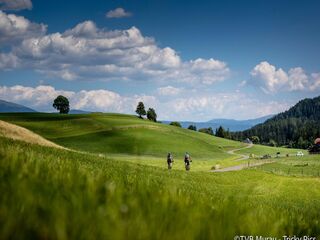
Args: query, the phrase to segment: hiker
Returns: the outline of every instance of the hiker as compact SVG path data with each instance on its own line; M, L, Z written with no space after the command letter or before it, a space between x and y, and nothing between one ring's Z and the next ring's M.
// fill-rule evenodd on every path
M173 157L171 153L168 153L167 158L168 169L172 169L173 161L174 163Z
M190 169L190 162L192 162L191 158L188 152L185 153L184 161L186 170L189 171Z

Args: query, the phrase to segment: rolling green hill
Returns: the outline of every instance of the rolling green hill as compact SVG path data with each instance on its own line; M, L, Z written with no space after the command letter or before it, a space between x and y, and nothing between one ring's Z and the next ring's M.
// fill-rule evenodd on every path
M137 161L144 164L165 167L165 160L167 152L172 152L176 160L182 161L184 153L187 151L197 163L193 168L195 170L208 170L215 165L228 166L240 163L233 161L239 157L227 153L228 150L240 148L246 146L243 143L215 137L210 135L176 127L140 119L135 116L120 114L103 114L99 113L91 114L64 115L58 114L36 113L29 113L27 114L0 114L0 119L27 128L51 141L68 148L80 151L116 157L129 161ZM279 149L261 146L259 151L263 153L275 154ZM297 151L292 149L281 149L282 152L292 153ZM181 170L184 164L179 164ZM247 149L248 156L251 151ZM257 154L257 150L253 153Z

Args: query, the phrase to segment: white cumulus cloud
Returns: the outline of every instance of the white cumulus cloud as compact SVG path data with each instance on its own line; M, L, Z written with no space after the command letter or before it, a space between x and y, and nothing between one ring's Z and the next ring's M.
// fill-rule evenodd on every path
M312 81L310 86L310 90L312 91L316 91L314 90L320 89L320 73L313 73L312 75L311 73Z
M42 110L44 106L49 111L48 107L58 95L63 95L67 97L72 97L75 93L71 91L57 90L51 86L40 85L34 88L32 87L27 87L19 85L16 85L11 87L1 86L0 89L0 98L2 99L28 105L34 107L38 107Z
M15 44L19 41L30 38L35 37L43 36L47 30L47 26L43 24L34 23L25 18L21 16L18 16L14 14L8 14L0 10L0 46L3 45Z
M156 97L145 95L122 96L115 92L103 89L93 90L82 90L77 92L73 91L58 90L51 86L47 85L42 85L35 87L29 87L18 85L10 87L4 86L0 86L0 99L22 104L36 109L40 111L55 111L52 107L53 100L59 95L64 95L69 99L71 108L74 109L81 109L91 111L113 112L126 113L133 113L138 102L141 101L145 102L147 106L154 106L157 102L155 98Z
M146 108L151 107L155 109L160 119L177 120L206 121L210 119L223 117L230 118L245 119L259 117L280 112L286 110L290 105L286 102L267 101L263 102L255 98L251 98L245 94L234 92L230 93L204 94L202 92L192 91L182 96L159 99L155 96L143 94L139 95L124 96L116 92L104 89L72 91L60 90L56 89L52 86L42 85L35 87L27 87L19 85L9 87L5 86L0 86L0 99L22 104L40 111L45 111L50 112L54 111L52 104L53 100L59 95L63 95L69 98L71 109L79 109L91 111L113 112L134 114L138 102L141 101L145 103Z
M265 61L264 61L255 66L251 73L250 73L253 78L254 81L257 81L253 84L256 84L261 87L264 91L270 92L274 92L276 91L288 82L288 76L286 72L280 68L278 69L274 66Z
M160 96L175 96L181 93L182 89L181 88L177 88L172 86L165 86L167 87L162 87L158 88L158 90L157 91Z
M8 70L19 67L19 64L20 66L19 60L15 55L11 53L7 54L3 53L4 54L0 53L0 69L6 69Z
M225 62L213 59L204 59L200 58L188 61L183 61L175 50L169 47L160 48L153 38L143 36L140 30L134 27L124 30L109 30L98 28L94 22L90 21L83 22L61 33L46 34L46 25L33 23L22 17L1 12L0 18L6 19L0 25L0 32L5 33L0 36L0 40L6 44L12 43L12 39L22 39L19 43L12 44L10 51L3 52L0 61L0 69L5 69L23 68L32 69L53 78L59 78L67 80L100 80L107 81L114 80L137 81L144 81L175 82L182 82L194 84L212 84L218 81L222 81L229 77L230 70ZM6 56L10 56L11 61L5 60Z
M304 90L307 86L309 82L308 77L304 71L301 67L297 67L289 70L288 75L288 80L289 90Z
M106 13L106 17L109 18L123 18L132 16L132 13L128 12L124 9L119 7L120 8L117 8L113 10L111 10Z
M161 114L158 115L164 119L175 120L207 121L214 118L227 118L246 119L259 117L280 112L289 108L289 104L285 102L269 101L260 101L256 98L252 98L243 93L235 92L233 93L222 93L205 95L197 93L190 94L186 94L186 96L174 99L170 99L166 102L161 102L158 108L161 109Z
M0 10L14 10L16 11L26 9L32 9L32 4L31 0L0 0Z
M275 93L279 91L307 91L316 89L318 87L315 75L317 74L313 73L309 75L305 72L303 68L299 67L292 68L287 72L280 68L277 69L275 66L265 61L255 66L253 70L250 73L252 78L246 83L248 83L261 88L264 92L269 93Z

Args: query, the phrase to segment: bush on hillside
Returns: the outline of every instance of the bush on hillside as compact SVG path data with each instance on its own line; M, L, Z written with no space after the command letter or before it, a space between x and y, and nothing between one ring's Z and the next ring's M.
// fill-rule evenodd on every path
M205 133L210 135L214 135L213 129L210 127L208 128L203 128L199 129L199 132Z
M173 126L180 127L181 128L182 127L180 123L176 121L172 122L169 124Z
M260 142L260 138L257 136L251 136L250 139L252 142L252 143L257 144L261 143Z

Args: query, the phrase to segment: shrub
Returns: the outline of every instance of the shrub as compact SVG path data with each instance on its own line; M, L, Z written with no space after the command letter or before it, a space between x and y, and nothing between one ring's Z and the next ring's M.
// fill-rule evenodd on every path
M176 121L174 121L169 124L173 126L180 127L181 128L182 127L180 123Z

